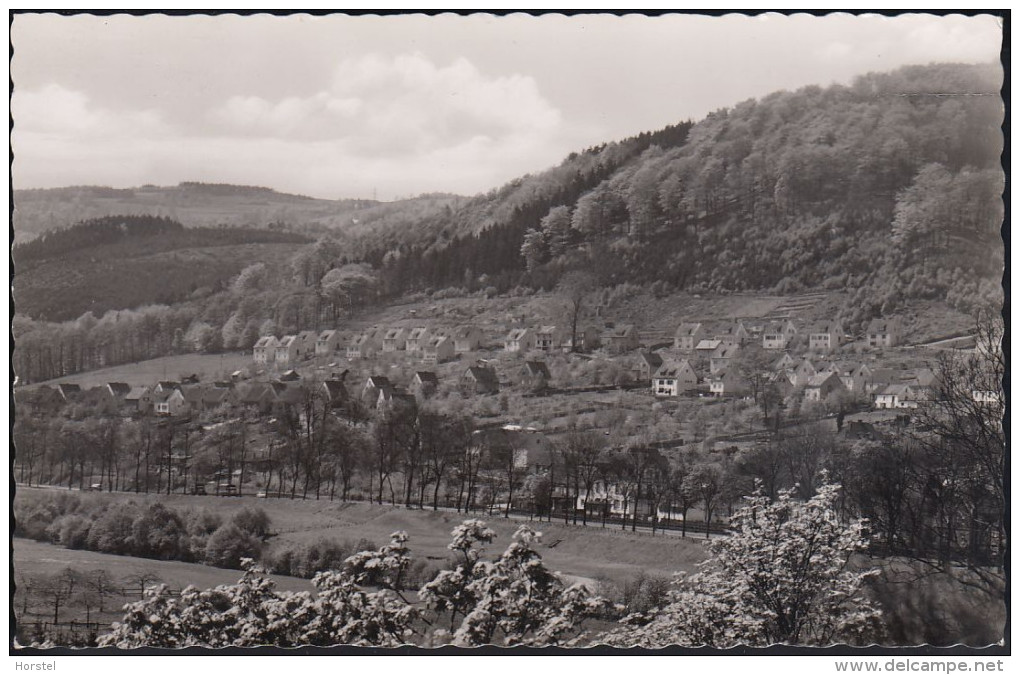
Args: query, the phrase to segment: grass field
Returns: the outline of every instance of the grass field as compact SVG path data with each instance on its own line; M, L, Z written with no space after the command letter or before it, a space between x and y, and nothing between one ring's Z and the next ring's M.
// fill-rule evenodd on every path
M141 502L158 501L175 508L209 508L227 518L245 505L258 505L270 515L274 535L270 540L270 550L293 543L314 541L320 538L355 541L364 537L379 545L386 543L391 533L402 529L410 535L409 544L415 558L445 560L451 555L447 547L451 530L468 516L446 511L420 511L382 505L307 500L228 498L211 496L108 494L82 494L85 499L134 499ZM561 522L536 522L532 525L544 534L538 549L549 567L573 578L592 579L606 577L615 581L626 581L643 571L651 575L667 577L677 571L690 571L705 555L701 539L625 532L615 528L604 529L593 523L587 527L566 525ZM499 534L487 552L494 556L504 551L521 521L473 515L486 521ZM55 490L19 487L14 506L49 497Z
M252 361L250 353L231 352L220 354L185 354L158 358L140 362L130 363L63 377L38 384L78 383L85 387L102 385L108 382L125 382L132 385L151 385L160 380L177 380L183 375L198 374L202 381L208 381L250 365Z

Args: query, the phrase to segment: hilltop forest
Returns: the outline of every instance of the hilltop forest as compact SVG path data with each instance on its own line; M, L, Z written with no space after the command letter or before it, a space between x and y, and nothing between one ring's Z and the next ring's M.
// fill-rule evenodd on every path
M599 286L643 285L660 295L673 292L706 293L757 290L784 294L819 288L851 291L842 319L851 330L875 316L895 314L914 301L939 300L964 313L1001 302L1003 194L1001 67L940 64L862 76L848 86L810 87L743 102L691 122L573 153L558 166L471 198L435 195L390 204L331 202L258 191L200 190L210 214L226 207L216 200L224 191L234 205L246 194L287 201L289 209L250 217L245 242L263 242L239 255L240 243L208 240L184 245L178 228L187 212L150 241L174 237L155 261L146 258L148 248L99 238L113 236L102 219L49 233L38 242L15 246L16 368L23 381L33 381L174 351L248 348L259 335L328 326L366 304L412 294L521 293L554 288L567 272L580 268L596 271ZM135 280L145 271L163 274L168 284L183 273L189 281L171 297L151 291L117 295L129 266ZM53 271L75 261L74 294L58 287ZM31 191L34 213L43 213L46 191ZM198 264L219 270L199 285ZM186 254L191 267L165 266Z

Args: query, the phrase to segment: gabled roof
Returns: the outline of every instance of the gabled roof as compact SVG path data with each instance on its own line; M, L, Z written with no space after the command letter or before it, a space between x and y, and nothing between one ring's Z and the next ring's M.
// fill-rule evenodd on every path
M547 379L551 379L551 375L546 363L543 361L527 361L525 364L525 369L529 376L542 376Z
M690 337L695 335L702 327L702 323L681 323L677 329L675 335L677 337Z
M745 333L746 331L741 321L736 321L738 322L724 324L717 332L718 335L733 336L737 335L742 329Z
M206 389L202 399L204 403L212 405L217 405L222 403L230 398L231 390L226 388L211 387Z
M80 395L82 392L81 386L75 383L61 383L56 386L65 399L69 397Z
M415 340L420 339L426 336L429 330L427 327L416 327L411 329L407 337L408 340Z
M169 391L181 388L181 384L177 382L173 381L159 381L157 384L157 388L162 390Z
M880 393L882 395L892 395L901 396L909 392L910 390L909 386L904 384L890 384L883 389Z
M365 386L372 386L376 388L382 388L387 386L391 386L388 378L384 376L378 375L372 375L367 378Z
M463 377L469 377L480 383L498 386L498 379L493 369L478 366L472 366L467 369Z
M204 397L206 388L201 385L196 385L183 388L180 390L184 398L184 400L190 403L201 403Z
M694 371L688 360L684 359L679 361L666 361L655 371L654 378L678 378L683 371L688 370L693 373Z
M281 374L279 378L282 381L297 381L301 379L300 374L295 370L291 369Z
M701 339L697 344L695 348L697 350L703 350L712 351L719 347L721 340L713 339Z
M447 336L443 335L437 335L429 338L426 348L436 348L444 342L448 340Z
M317 336L313 331L309 331L305 330L298 333L295 337L303 341L308 341L315 340Z
M277 346L278 342L277 337L270 335L264 336L258 339L254 346L256 348L271 348Z
M769 335L776 334L785 334L787 328L790 324L790 320L784 320L780 321L769 321L763 328L763 334Z
M266 383L257 382L252 384L243 391L239 399L245 403L257 403L267 397L272 398L276 398L276 393L275 389Z
M810 377L806 385L809 388L815 388L820 387L831 378L834 377L838 379L838 374L834 372L822 372Z
M111 394L120 398L124 398L131 390L131 386L129 384L122 382L108 382L107 386Z
M297 337L296 335L287 335L282 337L277 344L277 348L287 348L296 341Z
M355 337L353 341L353 346L361 346L374 338L374 334L368 333L363 333Z
M639 353L638 358L641 360L653 371L659 368L663 363L663 358L658 352L647 352L643 351Z
M635 331L635 326L631 324L625 324L617 327L612 331L611 337L628 337L632 335Z
M330 400L344 400L348 398L348 392L343 382L339 380L327 380L323 382L323 386Z
M515 341L521 339L527 334L528 330L527 328L513 328L509 333L507 339L511 341Z
M894 369L888 368L876 368L871 371L871 378L872 382L881 383L889 383L898 382L900 378L900 373Z
M439 381L437 375L431 371L416 371L413 380L421 384L430 384L438 386Z
M324 330L320 333L318 337L318 341L322 342L329 341L336 334L336 330L328 329L329 330Z
M727 344L721 344L712 355L712 358L723 359L733 357L737 351L736 346Z
M473 332L477 332L479 330L476 326L470 325L460 325L455 328L452 333L455 340L460 339L467 339L471 337Z
M542 335L551 335L557 333L557 327L553 325L545 325L537 328L535 333Z
M133 387L124 398L126 401L137 401L146 395L151 393L150 388L142 386L140 387Z
M402 328L389 328L385 334L384 339L388 340L401 339L405 334L405 330Z
M300 384L291 382L273 382L269 384L277 398L282 402L290 404L296 404L301 402L304 397L304 389Z

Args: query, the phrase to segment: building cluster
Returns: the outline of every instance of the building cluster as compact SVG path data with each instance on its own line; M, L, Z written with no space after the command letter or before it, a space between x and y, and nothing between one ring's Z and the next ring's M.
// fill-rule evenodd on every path
M721 396L749 396L754 388L753 379L761 386L773 387L783 397L801 389L805 401L823 401L831 396L847 393L870 398L876 408L914 408L931 398L934 375L928 370L896 370L835 358L841 347L853 340L838 320L824 321L802 327L789 318L777 321L761 322L737 320L715 324L684 322L676 329L671 349L639 353L634 369L637 377L650 382L652 392L658 397L677 397L686 394ZM877 318L869 323L863 341L869 348L880 349L898 346L902 338L898 322ZM766 366L758 362L752 366L740 358L747 350L759 347L765 353L777 353L777 358Z

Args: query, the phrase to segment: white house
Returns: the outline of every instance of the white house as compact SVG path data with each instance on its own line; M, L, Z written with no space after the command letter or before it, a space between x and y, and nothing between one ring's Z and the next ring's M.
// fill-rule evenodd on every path
M679 351L692 351L704 336L705 332L701 323L691 323L685 322L678 327L674 337L674 348Z
M339 331L330 329L322 331L318 336L315 345L315 354L319 356L329 355L339 350L340 339L340 335Z
M665 361L652 376L652 391L657 396L665 396L676 397L682 392L695 388L699 382L697 374L687 359L677 361Z
M506 351L516 353L529 351L535 348L535 340L534 333L527 328L513 328L505 338L504 345Z
M873 319L869 324L867 330L867 341L869 347L881 348L893 347L899 344L900 338L899 326L897 321L890 319Z
M253 350L253 358L254 362L263 365L274 362L276 357L276 348L278 345L278 340L272 335L260 337L255 344Z
M809 349L816 351L831 351L836 349L841 345L845 335L842 325L839 321L830 321L817 324L810 329L808 335Z
M423 364L434 365L450 360L454 358L455 352L453 341L446 336L440 335L431 337L427 342L421 351Z

